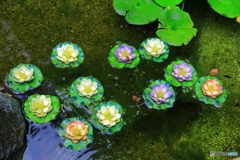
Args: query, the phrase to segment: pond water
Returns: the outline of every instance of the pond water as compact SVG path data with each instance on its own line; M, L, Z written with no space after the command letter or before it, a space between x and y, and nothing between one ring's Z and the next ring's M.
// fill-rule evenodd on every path
M207 2L200 0L191 1L186 0L184 10L189 13L195 26L198 30L197 34L188 45L179 47L170 47L169 58L162 63L158 63L141 59L140 63L137 68L129 69L117 69L111 67L107 58L111 48L120 41L138 48L142 41L150 37L156 37L157 22L142 26L128 24L125 20L114 11L111 0L60 0L56 1L36 0L7 0L0 2L0 66L1 70L0 85L3 86L6 74L20 63L30 63L39 67L43 73L44 79L43 84L38 88L24 95L15 95L9 89L2 90L11 94L22 103L32 94L46 94L58 96L66 113L61 112L55 120L44 124L37 124L28 120L28 131L26 137L26 149L22 154L24 160L55 160L98 159L128 159L191 160L213 159L210 155L210 151L221 152L240 152L240 67L239 51L240 41L240 26L235 19L229 19L218 14L210 8ZM123 129L114 135L104 135L98 130L94 128L94 140L87 148L77 151L67 150L63 145L62 140L58 134L57 128L64 118L80 116L85 119L90 119L91 115L87 106L76 106L69 96L69 88L75 79L87 76L92 76L98 79L104 87L104 101L115 101L122 105L125 113L123 117L125 122ZM173 87L177 94L174 107L166 110L149 110L144 104L137 107L132 99L133 95L141 96L145 88L153 81L164 78L164 69L174 60L187 60L196 68L199 77L206 76L211 69L216 68L220 71L218 75L228 92L228 97L222 108L217 108L212 105L207 105L195 98L192 88L188 89L179 87ZM81 46L85 54L84 62L77 69L63 69L57 68L51 63L50 56L55 45L68 41ZM213 157L217 159L231 159L228 157Z

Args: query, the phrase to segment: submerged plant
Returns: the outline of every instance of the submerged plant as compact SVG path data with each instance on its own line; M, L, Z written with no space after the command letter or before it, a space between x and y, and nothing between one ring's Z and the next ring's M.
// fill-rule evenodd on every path
M181 10L179 7L175 6L171 6L164 9L160 14L158 19L160 23L158 27L158 31L156 32L157 36L161 38L162 40L170 45L176 46L180 46L183 44L187 45L190 41L196 34L197 33L197 29L193 27L193 23L188 13Z
M71 150L79 150L86 147L87 145L93 141L93 129L90 123L85 120L78 117L74 118L68 118L63 121L58 128L59 135L63 138L64 144L65 147Z
M160 38L149 38L145 40L141 43L141 44L139 48L139 52L142 58L144 58L148 60L152 59L153 61L158 62L162 62L168 58L169 52L169 48L167 44L159 39Z
M189 87L193 85L193 84L197 82L198 76L197 78L197 73L195 69L191 64L187 64L185 61L179 60L178 61L174 61L169 65L167 67L165 73L165 77L168 82L175 86L178 86L183 85L187 87Z
M112 134L110 133L114 133L120 131L124 124L122 123L124 123L123 119L121 115L123 114L123 110L120 104L117 103L112 101L107 101L109 102L103 102L99 104L95 107L92 115L93 125L97 128L105 133Z
M38 123L45 123L55 118L59 112L60 107L60 103L57 97L55 96L48 95L44 95L34 94L36 95L32 95L25 101L24 106L24 111L27 117L31 120Z
M73 68L78 67L82 62L83 64L84 58L84 53L80 46L76 44L69 42L65 42L57 45L53 50L51 57L52 62L55 66L60 68L73 67Z
M146 104L148 108L153 109L151 108L158 109L164 109L173 107L173 104L175 100L175 93L173 89L169 83L165 81L161 80L157 80L150 84L150 87L146 88L142 96L144 98L145 104Z
M132 46L130 46L124 43L120 43L122 44L115 45L111 50L108 58L112 67L121 68L125 67L132 68L136 66L140 61L140 59L138 51Z
M144 25L154 21L158 18L159 13L163 10L163 8L155 3L154 0L113 0L113 6L116 12L120 15L125 16L126 21L131 24L142 25Z
M195 90L197 97L198 95L199 100L204 102L207 104L211 104L215 105L224 103L227 97L227 93L225 89L224 90L223 85L219 78L212 76L206 76L208 77L203 77L199 79L200 80L196 83Z
M32 64L19 64L17 67L13 68L7 76L6 79L6 86L7 86L13 90L13 91L22 93L23 92L36 88L40 85L43 80L43 76L39 68L35 66Z
M104 91L103 87L99 81L97 79L90 76L88 77L80 77L72 83L70 90L70 94L72 98L77 105L88 105L92 102L96 101L100 101L102 99Z

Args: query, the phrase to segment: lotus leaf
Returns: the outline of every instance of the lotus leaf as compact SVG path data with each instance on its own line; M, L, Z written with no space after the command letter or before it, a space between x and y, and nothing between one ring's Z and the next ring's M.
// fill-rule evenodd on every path
M133 24L140 25L144 25L154 21L158 18L159 13L162 12L163 8L155 3L153 0L113 0L113 5L115 10L119 15L126 16L125 18L128 23Z
M191 19L189 14L181 10L179 7L175 6L171 6L164 9L163 12L160 13L158 20L160 21L159 30L156 32L157 36L161 38L162 40L171 45L177 46L181 46L183 44L187 45L192 38L192 37L196 35L197 31L197 29L195 28L191 28L193 27L193 23Z
M214 10L220 14L222 14L230 18L234 18L238 16L240 16L240 1L238 0L208 0L208 2Z
M183 1L181 0L154 0L155 2L161 6L166 7L170 6L177 5Z

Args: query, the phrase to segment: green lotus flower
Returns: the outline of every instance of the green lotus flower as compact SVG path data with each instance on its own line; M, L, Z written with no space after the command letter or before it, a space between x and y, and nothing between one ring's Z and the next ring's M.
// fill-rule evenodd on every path
M121 130L124 124L123 117L122 119L123 110L121 105L117 103L112 101L107 101L109 102L103 102L99 104L95 107L92 115L93 125L104 133L110 134L113 133L117 132Z
M143 94L142 96L147 107L151 109L158 109L156 110L163 109L172 108L175 100L175 93L172 87L168 82L161 80L157 80L152 83L151 83L149 87L145 89Z
M6 86L7 86L13 90L15 92L23 93L23 92L36 88L41 84L43 80L43 76L39 68L35 66L32 64L19 64L17 67L13 68L7 76L6 82Z
M74 151L82 149L86 147L90 143L92 143L93 139L93 129L91 124L84 119L82 119L78 117L73 117L75 118L68 118L63 121L58 128L59 135L63 138L64 146L69 149Z
M206 103L207 104L211 104L216 105L221 104L225 102L227 98L227 93L226 89L222 88L223 84L220 80L219 78L212 76L207 76L199 79L195 86L195 90L196 94L200 101L202 101ZM215 84L215 80L217 82L216 85L217 86L212 87L209 85L207 84ZM211 88L213 88L214 89L211 94ZM210 88L210 92L206 90L208 90L208 88ZM220 91L217 89L221 89ZM216 95L215 93L216 90ZM212 81L214 82L211 82Z
M130 68L134 68L135 66L139 64L140 60L140 57L138 51L132 46L130 46L124 43L120 43L122 44L115 45L111 50L108 58L112 67L121 68L126 67Z
M195 69L191 64L187 64L185 61L179 60L178 61L174 61L169 65L167 66L164 77L165 75L166 80L174 86L178 86L183 85L187 87L189 87L196 83L198 78L197 75L197 73Z
M80 77L72 83L70 90L70 94L72 98L77 105L88 105L92 102L99 101L102 99L104 91L103 87L99 81L97 79L90 76L88 77Z
M56 67L63 68L70 67L74 68L79 66L84 60L84 53L80 46L71 42L65 42L57 45L53 50L51 57L52 62Z
M142 58L144 58L148 60L152 59L153 61L158 62L162 62L168 58L169 53L169 49L168 45L164 42L159 39L161 38L149 38L145 40L141 43L141 44L139 48L139 52Z
M38 123L45 123L52 120L56 117L59 112L60 108L60 104L59 100L56 96L46 95L34 94L36 95L32 95L25 101L24 106L24 111L27 117L31 120Z

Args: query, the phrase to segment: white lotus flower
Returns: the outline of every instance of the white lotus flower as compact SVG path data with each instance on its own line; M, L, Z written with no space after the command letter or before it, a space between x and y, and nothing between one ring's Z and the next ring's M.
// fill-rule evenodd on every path
M77 60L77 58L79 54L77 49L76 48L75 50L73 45L65 44L67 45L62 45L62 47L61 48L57 48L57 59L58 59L66 64L68 64L72 62L76 62Z
M34 78L33 74L34 70L32 67L32 69L28 69L26 66L22 66L19 68L15 68L13 71L14 81L20 83L21 83L25 82L30 81Z
M90 98L98 92L97 87L97 82L93 82L89 79L82 79L79 85L76 86L79 92L80 97L81 96L84 96L88 98Z
M164 42L160 41L160 39L149 39L148 41L147 39L147 44L144 44L144 47L146 51L147 55L155 57L158 57L166 51L164 48L165 44L164 46Z
M37 97L32 99L32 101L28 104L30 104L30 108L29 108L33 115L35 115L39 117L45 117L49 111L50 113L51 109L52 111L51 100L50 98L46 98L45 95L40 95L42 96L37 96Z
M111 106L107 105L108 106L101 106L101 108L102 109L98 110L97 114L96 114L98 118L98 122L104 125L109 128L113 126L120 121L121 114L118 113L118 109L115 108L115 106Z

